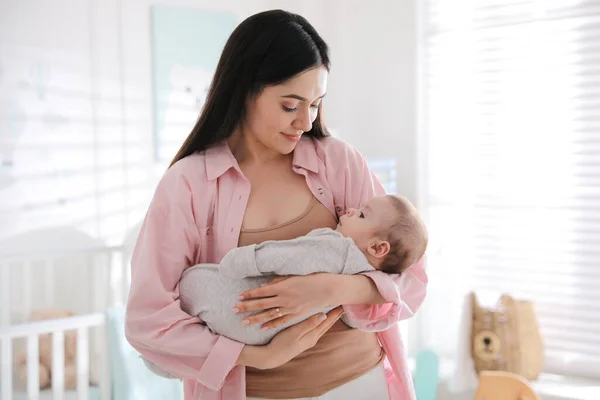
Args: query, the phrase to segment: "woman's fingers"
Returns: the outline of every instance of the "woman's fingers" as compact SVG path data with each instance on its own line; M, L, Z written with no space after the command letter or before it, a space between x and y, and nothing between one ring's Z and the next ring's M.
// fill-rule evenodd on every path
M343 314L343 308L340 306L326 314L320 313L316 314L305 320L291 327L290 329L298 330L299 338L305 337L307 335L314 335L313 340L318 340L326 331L330 329L333 325Z
M256 324L263 323L279 319L287 315L283 308L276 307L278 308L271 308L260 313L244 318L243 323L245 325L252 325Z
M309 333L315 331L316 328L319 327L322 322L326 320L327 316L322 313L317 313L309 318L287 329L296 331L298 339L302 338Z
M267 285L257 288L246 291L241 293L239 297L240 301L247 301L251 299L254 299L275 296L278 292L274 282L273 284L268 283Z
M299 316L299 314L287 314L280 318L277 318L269 321L265 323L261 326L261 329L266 330L274 329L284 325L291 321Z
M332 310L327 314L327 318L323 321L315 328L313 332L317 335L317 340L327 332L343 314L344 312L342 305Z
M234 306L233 311L235 314L247 312L252 311L258 311L265 310L276 307L276 302L275 298L271 297L269 298L262 298L257 300L253 300L245 301Z
M340 306L330 311L328 315L326 320L319 324L315 325L319 330L318 335L321 336L343 315L343 307ZM284 314L286 313L282 311L283 317L272 319L262 325L261 329L269 330L270 329L274 329L286 324L291 321L299 317L302 314L294 313Z

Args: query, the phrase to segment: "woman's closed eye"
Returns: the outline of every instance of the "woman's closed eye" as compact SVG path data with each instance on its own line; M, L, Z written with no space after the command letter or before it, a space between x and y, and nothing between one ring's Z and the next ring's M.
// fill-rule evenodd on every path
M364 218L365 216L363 212L361 210L359 213L359 218Z
M291 108L284 105L282 106L284 110L284 111L289 112L294 112L298 110L298 107ZM320 106L320 104L317 104L309 106L314 109L318 109Z

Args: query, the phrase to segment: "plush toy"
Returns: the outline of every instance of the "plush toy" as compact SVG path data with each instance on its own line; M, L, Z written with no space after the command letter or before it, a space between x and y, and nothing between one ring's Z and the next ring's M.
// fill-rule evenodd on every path
M475 293L471 293L473 311L472 330L471 336L472 342L472 355L476 372L489 371L504 371L517 374L528 380L535 380L544 368L544 350L540 331L533 303L526 301L519 301L507 295L501 296L495 307L487 308L481 306Z
M65 389L75 389L77 377L76 364L77 345L76 336L76 331L65 331L64 336L64 385ZM45 389L51 386L52 366L52 334L48 333L39 336L39 385L40 389ZM32 312L29 321L38 321L65 318L75 315L69 310L58 309L40 309ZM16 361L20 380L26 387L27 383L27 351L17 354Z

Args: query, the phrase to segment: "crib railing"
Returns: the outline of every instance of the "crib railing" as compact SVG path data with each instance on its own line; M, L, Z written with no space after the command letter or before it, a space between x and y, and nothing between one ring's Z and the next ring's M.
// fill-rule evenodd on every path
M108 353L106 345L105 318L104 313L95 313L86 315L14 325L0 329L1 357L0 382L2 382L2 400L11 400L13 392L13 346L14 340L25 339L27 344L27 395L30 400L38 400L40 395L39 384L39 336L45 334L52 333L52 364L51 387L54 400L63 400L65 395L64 384L65 371L64 366L64 340L65 332L75 330L77 334L77 370L76 391L78 400L87 400L90 384L89 333L92 328L101 328L102 350L98 353L100 365L99 387L102 400L110 400L110 373L108 367Z
M100 312L108 307L125 303L129 286L129 254L120 246L104 246L71 250L30 252L26 254L0 255L0 328L26 321L31 311L37 308L54 308L71 309L77 314Z

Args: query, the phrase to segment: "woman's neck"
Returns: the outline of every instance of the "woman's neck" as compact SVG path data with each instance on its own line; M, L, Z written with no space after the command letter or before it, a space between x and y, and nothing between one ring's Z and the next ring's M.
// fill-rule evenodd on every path
M251 135L243 131L243 128L239 128L234 131L231 137L227 140L230 150L240 166L245 165L249 166L258 165L269 165L285 163L291 163L293 157L293 153L287 154L281 154L274 150L268 148L258 141L253 139Z

